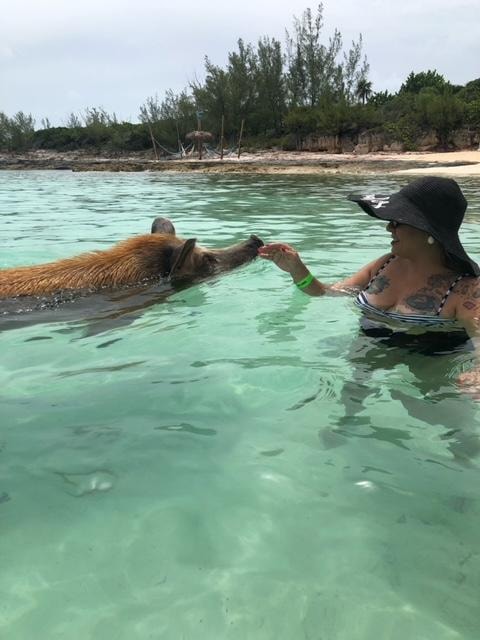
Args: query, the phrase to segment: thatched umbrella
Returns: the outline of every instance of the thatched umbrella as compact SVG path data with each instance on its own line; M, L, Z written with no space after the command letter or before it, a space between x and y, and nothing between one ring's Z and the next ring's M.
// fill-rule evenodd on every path
M213 139L213 135L211 132L199 130L195 130L186 134L186 139L194 141L197 145L199 155L199 159L202 159L202 151L203 145L205 141L209 141Z
M191 140L198 141L202 142L211 140L213 139L213 135L211 132L199 130L197 130L186 134L186 139Z

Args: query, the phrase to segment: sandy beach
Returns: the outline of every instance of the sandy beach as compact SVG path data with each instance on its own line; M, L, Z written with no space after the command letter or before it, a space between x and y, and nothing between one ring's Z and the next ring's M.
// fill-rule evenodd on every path
M453 152L424 154L420 153L405 154L405 159L407 163L410 156L415 156L419 162L433 162L434 166L419 168L407 168L396 171L397 173L414 174L433 174L452 177L459 176L480 176L480 150L475 151L459 151Z
M480 176L480 149L449 152L409 152L399 153L381 152L362 155L350 154L331 154L311 152L266 151L254 153L242 153L240 159L236 155L227 157L222 160L216 158L208 159L187 158L179 160L154 159L147 153L124 156L95 156L80 152L57 153L46 151L39 151L22 154L0 154L0 170L60 170L83 171L163 171L217 173L294 174L317 174L334 173L365 174L378 173L401 174L431 174L447 176Z
M328 171L339 173L363 173L382 172L400 174L431 174L449 176L459 176L480 175L480 151L465 150L452 152L437 152L371 153L363 155L349 154L328 154L304 152L266 152L259 154L242 156L241 161L250 162L260 168L266 164L267 172L278 173L321 173ZM330 167L325 163L333 163Z

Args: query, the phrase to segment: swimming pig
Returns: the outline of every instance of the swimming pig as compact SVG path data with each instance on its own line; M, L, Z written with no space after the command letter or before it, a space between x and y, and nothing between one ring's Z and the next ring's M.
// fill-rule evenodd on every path
M127 239L109 249L94 251L44 264L11 268L0 270L0 299L22 296L43 296L63 291L84 291L93 292L106 289L110 290L165 279L172 281L187 282L232 269L256 258L258 248L263 245L262 240L252 234L248 240L223 249L208 249L198 246L195 238L183 239L176 236L173 224L166 218L157 218L152 225L152 233Z

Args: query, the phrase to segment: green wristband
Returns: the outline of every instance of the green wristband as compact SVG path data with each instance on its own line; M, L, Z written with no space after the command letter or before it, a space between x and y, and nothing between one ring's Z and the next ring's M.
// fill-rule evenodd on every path
M294 284L301 290L305 289L309 286L310 286L314 279L315 279L313 275L310 272L306 277L299 281Z

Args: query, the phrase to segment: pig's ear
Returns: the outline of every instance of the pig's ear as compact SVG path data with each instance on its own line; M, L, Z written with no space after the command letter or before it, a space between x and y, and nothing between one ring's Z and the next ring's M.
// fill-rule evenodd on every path
M174 251L172 258L172 266L170 270L169 276L171 277L175 275L183 266L185 262L195 248L196 240L195 238L191 238L186 240L183 245Z
M168 218L158 217L153 221L151 229L151 234L162 233L166 234L175 235L176 233L175 228L173 224Z

